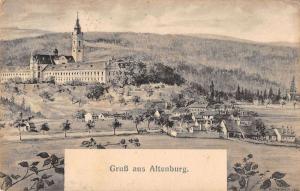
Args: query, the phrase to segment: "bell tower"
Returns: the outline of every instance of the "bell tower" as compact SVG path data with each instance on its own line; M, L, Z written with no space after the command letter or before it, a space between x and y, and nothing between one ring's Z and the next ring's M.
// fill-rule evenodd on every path
M72 33L72 55L76 63L77 62L82 62L83 60L84 53L83 40L83 32L81 32L81 28L79 23L78 12L77 13L77 17L75 25L74 30Z

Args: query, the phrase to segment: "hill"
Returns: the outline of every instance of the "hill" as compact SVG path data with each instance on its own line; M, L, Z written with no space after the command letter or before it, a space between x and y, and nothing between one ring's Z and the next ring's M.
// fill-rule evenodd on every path
M0 40L11 40L19 38L34 37L42 35L49 33L49 31L47 31L36 29L24 29L13 27L9 28L0 28Z
M161 62L176 69L182 75L188 80L198 82L207 88L211 80L215 82L216 88L230 91L236 89L237 85L254 90L272 87L275 89L280 88L287 88L292 75L296 75L297 65L299 55L297 47L274 44L266 44L230 39L220 39L206 38L205 36L163 35L143 33L115 33L91 32L85 34L85 55L87 60L104 59L112 57L126 57L131 56L150 64L157 62ZM51 52L54 48L58 48L60 54L71 54L71 37L70 33L56 33L54 34L46 34L41 36L18 39L14 40L0 41L0 52L2 56L0 59L0 65L28 65L31 51L46 52Z

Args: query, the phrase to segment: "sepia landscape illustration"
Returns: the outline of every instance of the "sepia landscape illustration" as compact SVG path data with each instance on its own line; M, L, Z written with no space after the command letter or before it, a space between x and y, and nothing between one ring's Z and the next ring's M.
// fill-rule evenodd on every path
M0 190L25 191L51 190L56 191L64 190L64 149L227 149L227 190L255 191L260 190L300 190L300 94L299 55L300 25L300 2L295 0L265 0L261 1L231 0L191 0L187 1L137 0L112 1L96 0L61 1L55 0L44 1L40 0L0 0L0 184Z

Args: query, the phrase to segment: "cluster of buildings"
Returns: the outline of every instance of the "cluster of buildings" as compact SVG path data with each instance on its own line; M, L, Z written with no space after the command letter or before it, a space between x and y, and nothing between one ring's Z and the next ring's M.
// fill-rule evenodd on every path
M112 81L120 72L119 68L119 64L117 60L112 59L103 61L104 60L86 61L84 59L84 42L83 33L79 21L78 14L77 16L76 23L74 29L72 33L72 50L71 55L60 55L57 49L53 49L53 54L31 54L29 64L29 66L25 67L12 66L10 67L1 68L0 75L0 83L4 83L11 80L14 80L22 82L46 82L53 81L58 84L62 84L74 81L81 81L87 83L93 83L97 82L104 83L108 83Z
M207 137L211 132L215 137L234 138L244 138L261 141L283 142L294 143L296 140L296 135L292 128L293 127L267 127L266 125L263 134L257 127L257 115L255 112L244 110L231 103L208 105L208 103L198 103L196 102L185 107L176 108L169 112L170 114L170 119L174 121L174 127L169 131L171 136L173 135L179 136L183 134L187 137L194 137L199 132L205 132ZM186 134L190 132L190 135Z

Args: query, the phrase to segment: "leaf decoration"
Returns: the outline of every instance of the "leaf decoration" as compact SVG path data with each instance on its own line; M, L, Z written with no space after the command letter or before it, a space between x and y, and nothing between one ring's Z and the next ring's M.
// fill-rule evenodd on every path
M32 162L31 166L37 166L39 163L39 161L34 161L36 162Z
M51 163L51 159L49 158L45 160L43 164L43 167L50 164Z
M243 188L245 187L246 183L246 181L244 177L241 177L239 181L240 187Z
M275 181L278 187L283 187L286 188L291 186L285 181L281 179L275 179Z
M121 139L120 143L123 144L127 143L126 142L126 140L125 139Z
M241 167L241 163L235 163L234 166L237 167Z
M245 174L245 173L244 169L237 167L233 169L239 174Z
M238 191L238 188L234 186L232 186L228 189L234 191Z
M99 144L97 145L97 149L105 149L105 147L103 145Z
M28 169L36 174L38 174L38 168L35 166L33 166Z
M9 176L5 176L3 183L4 189L5 190L10 187L12 186L12 180Z
M11 177L15 180L16 180L21 177L20 175L16 175L12 174Z
M277 171L272 174L272 178L279 179L283 178L283 177L287 174L283 173Z
M253 162L247 162L245 165L245 170L250 171L252 166Z
M32 179L30 180L32 181L38 181L40 179L37 177Z
M58 158L57 156L53 154L53 155L50 156L51 162L52 165L57 164L59 159Z
M64 174L64 168L55 168L55 172L59 174Z
M49 186L53 185L54 183L54 181L52 180L45 180L46 184Z
M245 174L247 175L252 176L256 174L256 172L254 171L250 171Z
M271 181L272 180L268 179L267 180L266 179L260 187L260 189L266 189L270 187L271 185Z
M253 154L248 154L248 158L253 158Z
M228 181L235 181L240 179L240 176L236 173L233 173L229 174L229 176L227 178Z
M0 178L3 178L7 176L7 175L2 172L0 172Z
M62 159L59 164L62 165L64 164L64 159Z
M258 168L258 164L254 164L252 167L252 170L256 170Z
M39 180L36 186L37 191L38 191L44 188L44 184L43 180Z
M19 163L20 166L25 167L29 167L29 165L27 161L23 161Z
M53 176L51 175L43 174L41 178L43 179L47 179Z
M90 142L88 141L83 141L81 144L81 146L85 147L89 147L90 146Z
M46 152L42 152L37 155L38 156L42 158L48 158L49 156L50 155Z

